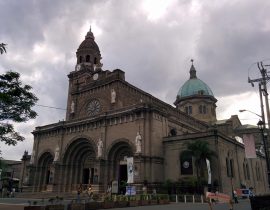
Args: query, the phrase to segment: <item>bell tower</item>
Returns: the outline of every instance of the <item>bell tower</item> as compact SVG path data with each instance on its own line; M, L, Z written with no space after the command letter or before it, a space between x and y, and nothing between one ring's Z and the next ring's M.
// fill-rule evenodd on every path
M68 95L67 108L66 119L69 120L76 118L78 114L80 103L78 97L82 91L86 86L90 84L94 85L97 81L100 72L102 72L102 63L100 62L102 58L100 52L99 48L96 42L95 43L95 38L90 26L90 30L87 33L84 39L77 50L76 54L77 60L74 71L71 71L69 75L68 74L69 80L69 90Z
M85 39L80 45L76 52L77 60L76 71L77 71L81 70L83 66L86 66L92 70L97 70L95 69L102 66L102 64L100 62L101 58L102 59L98 45L96 44L94 35L91 30L91 26L90 29L87 33L85 37Z

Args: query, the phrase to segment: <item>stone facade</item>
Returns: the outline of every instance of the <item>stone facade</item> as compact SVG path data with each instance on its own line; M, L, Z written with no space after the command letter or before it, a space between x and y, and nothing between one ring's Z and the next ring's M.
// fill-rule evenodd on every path
M195 171L188 175L182 175L179 157L185 149L185 142L199 140L208 141L212 149L218 152L218 157L213 160L212 165L213 180L217 180L220 186L221 191L228 192L231 181L235 187L240 187L240 182L253 187L258 193L267 191L263 183L266 183L264 158L260 156L253 160L244 159L244 146L235 140L236 133L235 128L241 127L241 123L232 128L225 123L218 123L215 119L215 97L194 98L189 102L186 99L185 103L195 103L198 99L200 103L209 104L211 113L207 118L193 116L186 113L181 109L181 99L177 98L177 108L170 105L154 97L148 93L132 85L125 80L125 73L118 69L111 71L102 69L101 56L97 45L94 40L94 36L90 30L77 51L77 64L74 70L68 75L69 81L66 120L53 124L35 128L33 132L34 138L33 153L28 167L29 181L28 185L32 186L34 191L74 191L79 183L87 184L91 183L96 191L104 192L107 184L114 180L127 181L127 168L126 157L134 157L134 184L140 185L146 180L150 183L157 182L161 183L168 179L175 181L188 176L195 176ZM254 165L261 167L261 177L257 182L253 176L248 179L243 178L242 164L247 163L252 175ZM234 161L234 177L228 177L224 171L226 167L226 156ZM136 145L136 137L139 133L141 137L141 152ZM231 129L230 133L223 131Z

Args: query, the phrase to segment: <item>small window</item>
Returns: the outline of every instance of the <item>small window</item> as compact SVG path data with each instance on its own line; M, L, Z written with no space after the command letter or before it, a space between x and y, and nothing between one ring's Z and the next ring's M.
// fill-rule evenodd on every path
M94 60L94 64L97 64L97 58L95 56Z
M86 58L86 62L90 62L90 55L87 55Z
M192 106L186 106L185 109L185 113L189 115L192 115Z
M204 95L204 90L199 90L198 93L200 95Z
M80 56L79 59L79 63L82 63L82 56Z
M199 113L202 114L206 114L207 112L206 106L204 105L200 105L199 108Z

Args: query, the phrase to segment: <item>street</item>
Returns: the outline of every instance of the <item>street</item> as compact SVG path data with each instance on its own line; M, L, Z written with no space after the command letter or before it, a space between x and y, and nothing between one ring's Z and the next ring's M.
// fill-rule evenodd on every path
M185 210L209 210L209 208L208 204L194 203L196 204L190 203L170 203L172 204L164 205L140 206L136 207L130 207L133 210L163 210L167 208L171 210L180 210L178 209ZM23 210L25 205L26 206L27 206L29 200L34 201L34 199L11 198L1 198L0 201L0 210ZM249 200L241 200L238 204L234 205L234 210L251 210ZM229 206L226 204L215 204L217 205L213 205L213 210L229 210ZM128 209L129 207L126 208L115 208L115 210L119 210ZM65 200L64 203L66 204L70 203L70 200Z

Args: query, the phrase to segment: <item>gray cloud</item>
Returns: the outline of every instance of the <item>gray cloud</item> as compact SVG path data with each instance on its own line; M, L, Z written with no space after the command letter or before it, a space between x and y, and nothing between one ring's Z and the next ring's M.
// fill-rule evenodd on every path
M159 18L154 19L143 8L144 1L121 0L117 1L67 1L63 0L57 1L44 0L40 1L20 1L12 0L8 1L0 0L0 22L1 26L0 41L8 44L8 53L0 56L0 73L10 69L20 72L24 82L30 84L39 99L39 104L65 108L68 88L68 81L67 74L74 69L76 52L88 29L88 24L92 24L94 33L103 58L104 69L111 69L119 68L125 71L127 81L133 84L168 103L172 104L180 87L189 77L190 59L194 58L198 77L209 85L217 98L238 94L252 90L247 82L248 69L251 64L259 60L269 57L269 45L268 36L270 28L269 19L270 3L260 0L255 2L250 0L232 1L205 1L193 0L173 1ZM39 117L30 123L17 126L18 130L27 137L28 143L9 148L5 151L15 150L16 155L4 152L3 157L20 159L23 149L32 150L32 137L30 132L37 126L55 122L66 117L62 111L36 107ZM252 66L252 73L257 74L256 66ZM153 1L153 9L158 1Z

